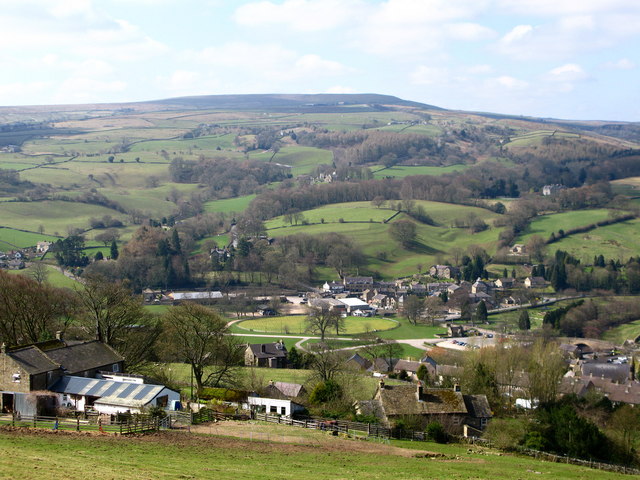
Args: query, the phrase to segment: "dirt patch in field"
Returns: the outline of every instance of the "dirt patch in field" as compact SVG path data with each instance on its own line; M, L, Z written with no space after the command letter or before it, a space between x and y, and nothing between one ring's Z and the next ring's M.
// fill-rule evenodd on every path
M97 441L109 443L122 442L153 442L168 446L172 446L179 450L200 451L205 452L211 448L238 449L267 453L275 451L292 453L313 451L334 452L354 452L377 455L390 455L406 457L444 457L440 454L421 450L406 449L369 441L339 438L323 432L302 429L298 436L295 428L275 425L262 425L250 422L225 421L208 425L192 426L191 433L184 431L165 431L153 433L123 436L90 432L70 432L28 428L0 427L0 434L7 436L11 435L49 437L63 436L80 437L91 437L91 441Z
M348 451L375 454L381 454L413 457L417 454L432 456L439 456L434 452L421 451L390 446L386 444L373 441L354 438L343 438L319 431L282 425L268 424L257 422L222 421L203 425L192 426L191 431L195 433L248 440L254 445L261 444L267 445L278 444L277 449L318 448L327 451Z

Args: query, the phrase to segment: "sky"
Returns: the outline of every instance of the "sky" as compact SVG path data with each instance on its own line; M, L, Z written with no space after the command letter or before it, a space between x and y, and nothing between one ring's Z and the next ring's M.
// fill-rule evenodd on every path
M570 119L640 121L640 0L266 0L0 0L0 106L144 101L194 95L265 93L380 93L451 109Z

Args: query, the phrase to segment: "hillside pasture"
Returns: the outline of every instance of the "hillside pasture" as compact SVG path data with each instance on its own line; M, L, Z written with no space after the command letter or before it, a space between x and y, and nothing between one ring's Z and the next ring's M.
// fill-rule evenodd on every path
M481 478L494 478L532 480L543 477L575 480L596 477L602 480L621 478L621 474L593 470L568 464L547 462L467 445L443 445L426 442L393 442L389 444L357 441L330 436L320 431L308 431L282 425L224 422L218 425L202 426L201 433L167 432L130 437L81 433L3 429L0 434L0 470L5 478L65 478L71 480L82 480L88 478L108 478L114 480L137 480L153 478L192 478L215 479L230 476L240 479L255 478L257 473L265 480L280 480L313 478L319 480L344 478L373 480L429 478L467 480Z
M526 243L534 235L539 235L545 240L549 238L552 233L556 233L561 229L565 231L572 229L589 225L609 218L610 211L606 209L591 209L589 210L581 210L545 215L534 218L524 233L517 238L515 243Z
M89 220L94 217L99 218L108 215L124 222L127 217L116 211L102 206L71 202L46 200L38 202L0 202L0 225L13 227L34 232L42 225L49 234L66 236L69 227L85 229L89 227Z
M623 262L627 261L630 257L640 255L640 243L637 238L640 231L640 218L628 221L596 228L588 232L572 235L564 238L547 247L552 251L556 249L565 250L581 260L589 263L593 261L594 256L602 255L607 259L618 259Z
M66 288L73 289L81 285L80 283L74 279L64 275L57 267L45 263L47 275L46 281L48 284L58 288ZM25 269L19 270L6 270L10 274L17 274L30 276L33 273L35 262L31 262Z
M529 132L516 136L512 137L508 143L503 146L515 147L523 146L527 147L541 143L544 138L581 138L580 134L555 130L539 130L535 131Z
M248 207L250 203L256 196L256 194L252 194L243 196L225 199L215 200L207 202L204 205L205 212L214 213L232 213L230 212L241 213Z
M302 212L305 221L314 224L323 223L366 222L382 222L393 216L397 212L386 208L376 208L372 206L370 202L351 202L345 203L331 204ZM289 222L285 222L283 215L270 220L265 223L267 229L290 226Z
M436 137L442 134L442 129L436 125L416 123L417 124L396 124L388 125L378 128L378 130L385 131L389 131L401 133L419 134L426 135L432 137Z
M616 343L617 345L621 345L627 340L635 341L640 335L640 319L632 322L618 326L607 331L602 335L602 339Z
M235 325L244 331L280 334L293 334L316 335L308 333L307 326L306 315L298 315L296 316L272 317L266 317L258 319L245 320ZM392 329L398 325L396 321L380 317L354 317L350 316L345 318L345 330L340 334L353 335L373 331L380 331ZM335 336L335 330L332 332L330 328L326 333L327 336Z
M428 166L424 165L412 166L405 166L401 165L388 168L380 165L371 167L375 179L390 178L403 178L408 176L421 175L439 176L445 174L464 170L468 168L468 165L456 164L457 165L443 166Z
M270 229L268 235L275 238L301 233L312 235L325 235L329 233L339 233L350 238L368 258L368 267L373 271L377 271L386 278L395 278L416 273L420 264L423 268L436 262L438 258L445 258L454 247L465 249L472 245L479 245L491 254L495 252L500 229L492 228L472 235L467 228L452 228L417 224L418 242L413 248L407 249L392 238L389 233L390 224L370 223L344 223L303 225ZM403 213L393 220L407 218Z
M6 251L7 250L31 247L35 246L40 241L47 241L54 242L59 238L51 235L37 233L37 231L23 231L8 227L0 227L0 250Z
M313 147L295 146L285 146L279 150L272 160L273 152L269 151L265 152L259 156L252 155L252 158L268 161L269 160L273 163L291 166L291 172L293 176L312 173L318 165L333 163L333 155L331 151Z

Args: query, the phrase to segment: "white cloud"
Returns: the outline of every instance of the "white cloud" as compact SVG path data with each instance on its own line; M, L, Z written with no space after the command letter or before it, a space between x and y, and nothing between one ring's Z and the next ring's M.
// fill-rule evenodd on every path
M518 25L506 34L500 39L500 42L505 45L509 45L520 41L523 39L530 37L533 31L533 26L529 25Z
M495 37L496 33L491 29L476 23L462 22L460 23L453 23L444 25L444 31L449 38L457 40L470 41L474 41L488 39Z
M496 0L496 7L509 13L514 13L541 16L557 16L574 14L581 15L591 13L597 13L610 12L616 10L633 11L640 12L640 5L635 2L627 0Z
M529 87L529 83L523 80L518 79L514 77L506 75L501 76L490 79L490 83L492 83L500 87L506 88L510 90L521 90L525 89Z
M216 77L227 77L233 75L237 77L249 76L259 81L276 81L287 83L303 80L314 80L318 78L340 76L354 70L336 61L326 59L316 54L300 54L276 44L252 44L244 42L233 42L214 47L209 47L197 52L193 52L187 55L189 61L207 65L215 73Z
M111 98L110 95L114 93L119 93L125 91L127 87L127 83L119 80L105 81L93 78L83 77L70 77L61 83L57 89L53 97L54 101L61 103L76 103L99 102L104 102L106 98Z
M553 81L564 82L575 82L584 80L588 78L587 74L580 65L573 63L568 63L555 68L548 72L547 78Z
M254 26L283 24L292 30L305 32L332 29L343 24L357 15L358 10L363 7L362 2L351 0L287 0L279 5L271 1L253 2L241 6L234 12L234 18L237 23L244 26Z
M417 85L434 85L447 83L449 76L449 70L441 67L432 67L421 65L413 72L409 76L411 83Z
M604 68L616 70L631 70L637 67L636 63L627 58L621 58L620 60L608 62L604 64Z
M33 82L13 82L4 84L0 83L0 103L5 104L14 104L14 99L19 97L30 96L37 98L42 94L47 92L51 88L51 84L49 82L39 81Z
M492 72L493 68L489 65L485 64L482 64L478 65L474 65L470 66L465 69L467 73L474 75L484 74L488 74Z

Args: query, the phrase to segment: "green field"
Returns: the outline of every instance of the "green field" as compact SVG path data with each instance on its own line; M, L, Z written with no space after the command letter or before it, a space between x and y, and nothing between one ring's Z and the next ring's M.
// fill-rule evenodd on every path
M525 233L516 239L516 243L525 243L534 235L538 235L547 240L552 233L557 233L561 229L565 231L584 226L609 218L610 211L606 209L592 209L590 210L581 210L540 216L535 218L530 224Z
M27 232L5 227L0 227L0 250L7 250L19 248L23 248L35 246L40 241L46 241L55 242L58 238L53 236L34 232Z
M374 178L378 179L385 178L402 178L414 175L428 175L437 176L458 171L462 171L470 166L458 164L454 165L441 167L435 166L396 166L388 168L385 168L381 166L371 167L374 171Z
M320 164L331 164L333 161L333 155L331 151L312 147L294 146L287 146L280 149L280 150L270 162L292 166L291 172L294 176L312 173ZM267 157L263 160L268 160L272 157L272 152L267 152L261 155ZM252 157L257 159L260 157Z
M382 222L393 216L397 212L386 208L377 208L372 206L370 202L351 202L345 203L331 204L302 212L305 221L312 223L342 223L340 220L344 222ZM291 226L290 222L285 222L284 216L280 216L265 222L266 229L271 229L286 226Z
M45 264L47 269L47 283L58 288L66 288L73 289L81 285L75 280L65 275L57 268L51 265ZM32 265L22 270L8 270L7 272L11 274L31 275L33 270Z
M614 342L618 345L622 344L627 340L635 341L640 335L640 319L632 322L616 327L605 332L602 336L603 339L609 341Z
M43 430L37 433L0 431L0 475L4 478L80 479L91 478L120 480L197 478L272 479L390 479L405 480L423 478L468 480L493 478L526 480L543 478L572 480L594 478L605 480L622 477L620 475L559 463L540 462L532 458L504 454L466 445L445 445L417 442L393 442L389 445L330 438L323 432L311 432L281 425L266 425L255 424L256 439L171 432L137 437L79 434ZM440 458L425 458L425 452L440 454ZM286 443L285 436L294 437Z
M99 218L108 215L126 222L126 216L112 209L100 206L74 202L44 200L39 202L0 202L0 225L13 227L36 232L40 226L44 226L45 233L66 236L69 227L84 228L89 228L89 220L94 217Z
M529 146L541 143L544 138L552 137L557 138L580 138L580 135L574 133L551 130L539 130L512 137L509 142L505 144L505 146L512 147Z
M310 335L307 331L306 316L302 315L295 316L275 317L267 317L259 319L242 321L235 325L244 331L272 333L277 334L301 334ZM345 331L340 334L353 335L370 331L381 331L391 329L397 326L397 322L389 319L378 317L348 317L344 319L345 321ZM326 336L334 336L335 331L327 330Z
M640 231L640 218L628 221L596 228L588 232L569 236L553 244L551 249L559 249L567 251L576 257L586 262L592 262L594 257L601 254L607 259L619 259L624 263L631 257L640 256L640 241L638 241L638 235Z
M417 272L419 264L423 267L436 263L437 258L445 258L453 247L465 249L472 245L479 245L491 254L495 252L500 229L493 228L471 235L467 229L454 228L417 224L418 242L415 248L409 250L403 247L388 234L390 224L368 223L346 223L303 225L268 230L268 235L275 238L302 233L313 235L323 235L333 232L344 235L352 239L368 257L369 268L379 272L384 278L395 278ZM403 213L395 219L406 218ZM485 210L488 216L492 213Z
M216 213L214 212L228 213L232 212L239 213L244 211L248 207L250 203L256 196L255 194L219 200L210 201L205 203L204 208L206 212Z

